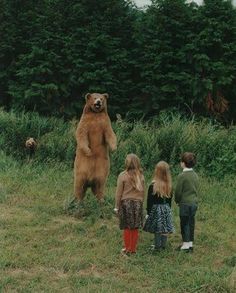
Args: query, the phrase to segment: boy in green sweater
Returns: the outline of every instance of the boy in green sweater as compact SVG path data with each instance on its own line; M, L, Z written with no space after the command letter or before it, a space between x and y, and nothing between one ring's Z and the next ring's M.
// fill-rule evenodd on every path
M182 251L189 252L193 252L194 231L195 225L195 215L198 207L197 202L198 193L199 185L199 180L197 175L193 169L196 163L196 158L194 154L189 152L185 152L181 157L181 167L184 171L178 175L176 188L175 191L175 201L179 206L179 212L180 220L181 232L183 243L179 248Z

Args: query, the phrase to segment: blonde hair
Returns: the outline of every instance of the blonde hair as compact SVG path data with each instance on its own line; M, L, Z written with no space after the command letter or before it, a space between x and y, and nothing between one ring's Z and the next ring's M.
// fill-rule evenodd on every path
M163 198L163 197L167 197L167 198L171 197L172 186L172 182L170 170L169 166L165 161L161 161L156 165L153 178L154 185L153 186L153 193Z
M143 171L141 167L140 160L137 155L133 154L128 154L125 161L125 168L130 178L132 186L137 190L139 191L143 191L144 189L143 182L142 184Z

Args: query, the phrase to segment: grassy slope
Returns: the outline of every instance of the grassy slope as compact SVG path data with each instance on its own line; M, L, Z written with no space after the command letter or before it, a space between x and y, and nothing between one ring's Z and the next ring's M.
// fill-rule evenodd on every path
M170 237L167 251L153 256L148 249L152 241L152 235L141 232L137 256L128 258L120 256L120 250L122 246L121 232L118 228L117 219L112 213L115 182L111 177L108 183L106 204L102 209L104 218L98 217L99 208L91 195L86 198L87 209L94 208L90 214L83 218L76 218L66 214L63 209L66 200L72 194L73 184L73 173L69 168L57 163L53 166L33 163L20 165L2 153L0 160L0 264L0 292L164 292L229 292L228 278L235 264L235 216L235 195L233 191L236 187L235 181L229 179L221 183L201 178L202 194L197 219L196 243L194 255L176 253L175 248L180 242L178 215L177 206L173 206L176 228L176 233Z

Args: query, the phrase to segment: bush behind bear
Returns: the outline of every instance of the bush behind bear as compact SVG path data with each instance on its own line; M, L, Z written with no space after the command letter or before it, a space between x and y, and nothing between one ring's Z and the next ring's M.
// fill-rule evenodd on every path
M219 124L206 119L198 120L193 119L189 120L184 117L170 113L163 113L154 120L146 122L140 120L131 122L125 120L117 122L113 122L113 128L118 140L118 149L111 157L111 174L116 175L122 170L125 155L131 151L137 154L141 158L145 171L151 169L159 159L163 159L169 162L172 168L179 165L179 154L187 149L197 153L198 159L198 170L203 169L208 175L223 179L225 175L232 175L236 174L236 126L225 128ZM76 120L66 122L61 119L40 117L37 113L26 113L6 112L0 109L0 148L7 154L23 161L24 163L25 155L24 149L26 138L31 136L37 139L38 145L34 160L42 162L48 162L59 161L68 165L68 168L72 168L75 154L76 143L75 138Z

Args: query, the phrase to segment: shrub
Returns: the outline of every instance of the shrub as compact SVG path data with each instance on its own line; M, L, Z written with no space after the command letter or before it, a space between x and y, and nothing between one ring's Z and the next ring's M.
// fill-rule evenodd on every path
M28 137L34 137L38 144L36 155L36 158L41 161L53 159L62 160L73 160L74 154L75 140L73 139L74 121L66 124L62 119L41 117L36 113L16 113L12 111L8 113L1 110L0 113L0 130L1 134L0 139L0 148L4 150L8 154L14 155L16 157L22 159L25 157L25 142Z
M111 155L111 173L117 175L124 167L124 162L125 158L128 153L136 153L140 158L143 166L146 171L152 171L156 163L160 160L166 160L175 170L179 163L180 155L182 152L189 151L196 153L198 162L196 167L209 175L221 178L228 174L236 174L236 129L234 125L229 128L225 128L220 125L209 120L190 120L177 114L169 113L163 113L158 117L149 122L137 121L118 121L113 123L113 127L118 139L118 150ZM38 161L62 161L71 165L71 167L74 159L76 146L75 135L76 121L66 122L61 119L40 117L37 113L17 113L0 111L0 148L6 153L21 159L25 157L24 148L24 143L27 137L32 136L38 141L38 145L35 157Z

